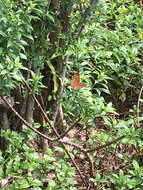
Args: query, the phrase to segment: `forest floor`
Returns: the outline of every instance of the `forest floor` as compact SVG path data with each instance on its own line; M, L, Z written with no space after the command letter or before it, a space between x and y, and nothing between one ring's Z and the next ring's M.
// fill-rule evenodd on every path
M87 158L84 154L79 152L80 153L76 154L75 160L85 179L89 179L90 178L92 174L90 173L94 172L94 177L96 177L96 174L100 174L101 178L103 179L113 173L119 173L120 170L123 170L125 174L126 172L132 168L132 163L129 163L125 164L125 162L121 159L119 155L124 155L128 157L129 155L133 159L137 156L138 158L139 153L137 149L134 145L128 144L124 144L120 142L116 142L115 144L116 148L116 151L112 151L112 149L108 146L94 152L94 157L93 159L97 161L95 162L94 163L94 168L92 172L90 166L89 162ZM88 126L86 130L83 130L79 127L70 132L72 134L71 137L77 139L77 140L80 144L85 146L86 149L88 145L87 145L86 141L90 141L90 131L93 131L98 134L103 133L103 131L106 131L109 135L114 133L114 131L104 124L104 122L102 118L96 118L94 122L95 122L95 126ZM137 101L138 97L130 95L126 100L127 101L123 102L120 100L116 101L116 110L118 111L119 115L118 114L118 119L127 120L129 117L129 110L134 106L132 105L137 105ZM78 190L83 190L87 189L78 173L79 172L76 172L75 179L75 183ZM113 184L110 183L110 185L105 182L97 189L105 189L107 188L116 189ZM94 187L90 186L89 189L92 190L96 189L95 185ZM99 139L95 137L95 142L98 144ZM110 100L108 96L108 101Z

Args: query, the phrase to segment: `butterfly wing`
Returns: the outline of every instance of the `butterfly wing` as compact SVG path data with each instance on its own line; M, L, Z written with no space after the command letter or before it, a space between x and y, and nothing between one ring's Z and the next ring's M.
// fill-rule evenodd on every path
M80 81L80 77L78 73L75 73L71 81L71 87L75 90L77 90L86 86L86 84L81 84Z
M78 85L79 83L80 85L80 78L78 73L75 73L71 81L71 87L76 90L76 88Z
M76 90L86 87L86 84L82 84L80 83L76 88Z

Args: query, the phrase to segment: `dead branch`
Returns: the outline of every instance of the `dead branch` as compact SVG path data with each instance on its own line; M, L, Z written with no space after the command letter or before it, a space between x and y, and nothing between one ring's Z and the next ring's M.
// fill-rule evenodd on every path
M116 143L117 142L125 137L125 135L124 135L122 136L121 136L110 142L105 143L107 144L100 145L92 149L90 149L86 150L87 153L99 150L111 145L112 144Z

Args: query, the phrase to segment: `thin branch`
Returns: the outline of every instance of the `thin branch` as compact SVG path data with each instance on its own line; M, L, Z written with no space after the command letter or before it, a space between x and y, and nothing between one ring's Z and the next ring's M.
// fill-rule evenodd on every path
M43 134L36 129L28 122L14 109L6 98L7 97L3 96L2 99L8 106L15 115L27 126L33 131L44 138L50 141L53 141L53 139Z
M56 105L57 103L54 114L53 115L53 123L55 123L57 116L59 108L59 106L58 102L61 97L62 93L63 93L64 87L65 78L67 70L67 66L69 61L69 56L68 54L65 58L65 64L63 68L62 75L62 82L57 93L56 98Z
M67 149L65 145L62 141L60 141L63 147L69 156L73 164L77 170L83 182L86 186L87 188L89 184L88 183L84 178L84 176L82 174L75 161L71 154Z
M86 153L87 153L87 150L82 148L81 146L70 141L69 138L66 138L62 139L59 141L74 147L80 150L81 152Z
M82 152L86 154L87 153L93 152L104 148L111 145L112 144L116 143L117 142L125 137L125 135L121 136L117 138L110 142L108 142L102 145L96 146L95 148L91 149L84 149L80 146L72 142L68 141L65 139L59 140L62 141L64 143L68 144L72 146L73 146L78 149Z
M90 190L91 185L90 183L87 190Z
M87 153L99 150L111 145L112 144L116 143L117 142L125 137L125 135L121 136L114 140L110 142L105 143L107 144L100 145L92 149L90 149L86 150Z
M86 155L89 161L90 170L91 176L92 177L94 178L95 177L94 172L94 166L93 161L89 154L90 153L86 153Z
M42 113L44 117L52 129L54 128L54 127L51 122L44 110L39 102L34 94L32 92L32 96L34 100L38 106ZM29 86L27 82L25 82L25 84L28 90L31 92L32 90Z
M127 90L129 86L133 80L134 79L134 75L132 76L131 77L131 78L128 84L123 91L125 93Z
M80 117L79 119L74 122L69 128L69 129L65 131L62 135L55 139L53 140L56 141L57 141L64 137L65 137L65 136L68 132L74 128L81 119Z
M137 108L137 123L138 127L140 127L139 114L140 110L139 112L140 106L140 102L143 89L143 86L142 86L138 97Z

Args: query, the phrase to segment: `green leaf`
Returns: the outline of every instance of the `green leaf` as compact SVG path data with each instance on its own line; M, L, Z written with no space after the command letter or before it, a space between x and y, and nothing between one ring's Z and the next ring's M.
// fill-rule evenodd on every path
M138 170L140 167L137 161L136 160L133 160L132 164L133 162L133 165L134 168L136 169L134 170Z
M32 180L32 181L31 185L36 186L42 186L43 185L42 181L38 180L39 179L36 179Z
M54 18L51 14L48 13L46 14L49 19L54 23L55 23L55 19Z
M19 189L23 189L31 187L30 186L30 185L27 180L23 180L25 179L21 180L17 180L17 182L19 185Z
M34 41L33 36L29 34L24 33L23 36L24 36L29 39L33 41Z
M20 54L20 58L23 59L27 60L27 58L25 54L21 53Z
M47 61L46 61L49 67L50 68L53 75L54 88L53 93L54 91L54 95L56 93L58 89L58 85L56 72L54 67L49 60Z
M4 33L4 32L0 30L0 35L4 37L8 36Z
M56 186L57 186L54 180L50 180L48 186L45 190L56 190Z

